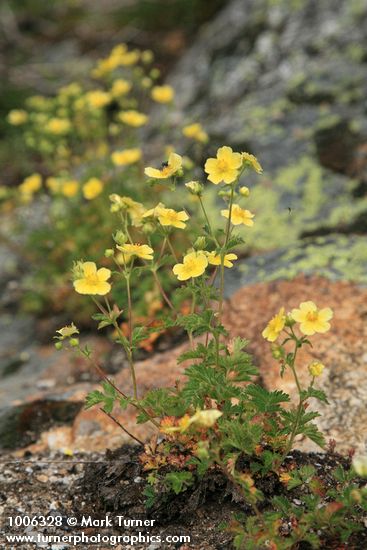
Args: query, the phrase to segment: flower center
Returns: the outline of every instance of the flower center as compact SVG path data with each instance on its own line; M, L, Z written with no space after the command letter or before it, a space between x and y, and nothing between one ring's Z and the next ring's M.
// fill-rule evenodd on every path
M228 169L228 165L227 161L223 159L219 159L217 165L218 171L224 173L222 172L226 172Z
M168 164L166 164L162 167L161 171L164 176L169 175L170 175L172 171L172 167Z
M312 311L308 313L307 312L306 319L307 317L307 321L313 322L317 321L318 317L318 312L316 311Z
M86 277L87 281L91 284L95 284L99 283L98 275L96 274L91 274Z

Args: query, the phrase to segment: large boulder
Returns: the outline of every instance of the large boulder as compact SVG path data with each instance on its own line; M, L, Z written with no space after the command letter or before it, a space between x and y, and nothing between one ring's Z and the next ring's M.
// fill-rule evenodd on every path
M365 235L367 231L367 115L366 104L367 80L366 59L367 15L364 2L337 0L318 2L311 0L232 0L211 23L207 24L172 73L170 81L177 91L176 108L171 114L172 139L182 151L181 126L190 122L201 121L211 138L200 160L214 153L218 145L229 144L239 150L247 150L257 155L264 168L264 175L261 179L249 176L247 184L252 191L246 205L256 213L255 226L246 232L247 253L252 254L291 246L291 250L306 237L316 239L302 243L301 249L313 247L316 252L321 251L319 237L340 234L344 236L342 249L346 252L355 247L354 235ZM332 263L335 254L340 258L340 239L333 237L321 253ZM343 277L366 282L367 270L366 265L356 278L344 270ZM337 264L350 263L350 257L346 254ZM309 263L318 266L317 258ZM289 262L282 266L287 272Z

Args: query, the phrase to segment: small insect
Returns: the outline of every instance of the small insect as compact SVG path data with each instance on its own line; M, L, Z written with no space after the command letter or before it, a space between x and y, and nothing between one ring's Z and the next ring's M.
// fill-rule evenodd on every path
M290 215L292 212L292 208L288 206L287 208Z
M169 165L168 161L164 161L166 162L162 162L161 167L164 168L168 166Z

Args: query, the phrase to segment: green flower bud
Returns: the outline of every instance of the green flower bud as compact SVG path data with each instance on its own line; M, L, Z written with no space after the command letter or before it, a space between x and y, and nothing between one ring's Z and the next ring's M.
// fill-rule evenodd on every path
M229 189L222 189L218 192L218 196L224 198L230 198L231 196L231 190Z
M154 55L152 51L150 50L144 50L141 54L141 59L144 64L148 64L152 62L154 59Z
M56 349L59 350L61 350L63 346L62 343L63 342L57 342L54 344Z
M282 347L277 345L272 345L271 349L273 358L277 360L282 359L284 356L284 351Z
M70 345L73 347L78 347L79 345L79 339L77 338L71 338L69 341Z
M106 249L104 253L105 257L108 258L113 256L114 254L114 250L112 249Z
M239 189L240 196L241 195L245 197L248 197L250 193L250 189L249 191L248 187L244 186Z
M198 250L203 250L205 249L207 245L207 241L205 237L203 236L197 238L194 244L194 248Z
M155 68L153 68L150 72L149 76L154 80L155 80L160 77L161 72L160 71L159 69Z
M122 245L126 243L127 241L127 236L120 230L118 230L113 236L114 241L119 245Z
M204 187L200 182L196 181L191 181L187 183L186 182L185 187L189 190L191 194L198 196L201 196L203 192L204 188Z

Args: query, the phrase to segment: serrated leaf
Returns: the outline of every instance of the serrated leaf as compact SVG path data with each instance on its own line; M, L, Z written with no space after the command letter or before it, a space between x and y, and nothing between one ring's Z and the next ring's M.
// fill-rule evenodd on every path
M256 407L260 412L273 413L281 410L280 403L290 401L289 395L285 393L280 390L276 390L272 392L270 392L260 386L255 384L249 386L245 389L245 393L250 397L252 397L252 400Z
M88 409L104 401L105 397L103 393L98 390L89 393L86 397L85 409Z
M322 402L326 404L330 404L329 403L327 399L326 393L322 390L317 389L310 386L307 390L303 390L301 393L301 399L304 400L311 397L315 398Z

